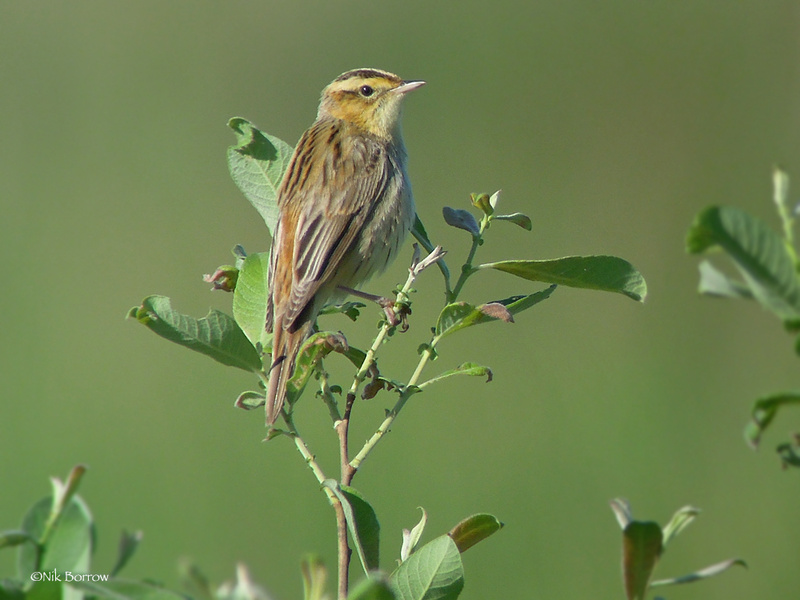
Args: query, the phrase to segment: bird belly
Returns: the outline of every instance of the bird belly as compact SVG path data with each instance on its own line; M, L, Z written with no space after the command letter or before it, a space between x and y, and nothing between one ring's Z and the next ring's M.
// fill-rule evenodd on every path
M382 200L375 204L373 217L365 225L363 233L356 242L354 250L348 257L348 265L343 265L343 280L347 281L339 284L349 287L356 287L386 270L396 257L412 225L416 214L413 200L407 179L399 178L388 186Z

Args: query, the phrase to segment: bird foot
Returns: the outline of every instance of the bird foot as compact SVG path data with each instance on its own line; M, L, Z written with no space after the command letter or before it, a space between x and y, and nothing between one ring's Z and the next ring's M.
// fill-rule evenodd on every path
M352 295L378 304L383 310L388 322L391 327L401 326L401 331L404 332L409 329L407 318L411 311L409 307L403 304L399 305L392 299L343 286L339 286L339 289Z

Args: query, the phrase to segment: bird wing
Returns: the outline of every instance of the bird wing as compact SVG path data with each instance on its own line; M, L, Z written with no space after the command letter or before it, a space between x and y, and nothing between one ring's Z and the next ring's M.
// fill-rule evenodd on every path
M375 202L384 194L391 177L390 159L383 144L362 135L342 136L343 123L322 121L311 127L299 142L279 192L280 217L272 249L269 279L271 300L269 325L293 329L301 325L295 322L309 306L320 287L332 280L345 254L361 236L366 223L370 220Z

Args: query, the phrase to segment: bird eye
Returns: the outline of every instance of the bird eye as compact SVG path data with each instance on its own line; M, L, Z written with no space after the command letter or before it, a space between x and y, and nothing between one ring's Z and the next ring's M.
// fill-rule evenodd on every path
M371 86L367 85L363 85L359 90L362 96L366 97L370 97L374 92L374 90Z

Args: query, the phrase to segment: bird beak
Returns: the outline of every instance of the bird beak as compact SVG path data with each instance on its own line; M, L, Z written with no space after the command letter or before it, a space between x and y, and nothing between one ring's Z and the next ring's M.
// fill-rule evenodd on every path
M405 81L398 87L393 89L392 92L399 94L404 94L411 91L423 86L427 82L420 80L411 80L409 81Z

